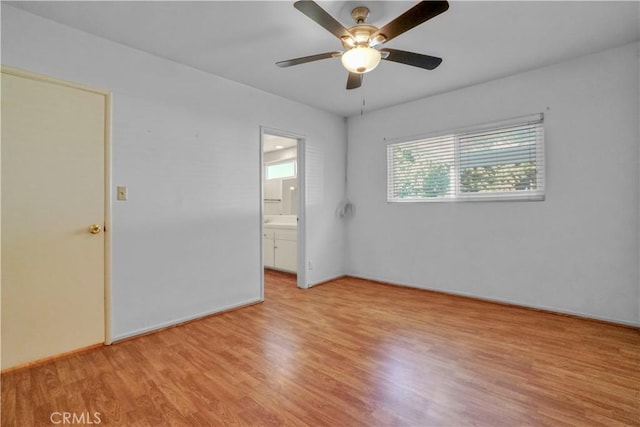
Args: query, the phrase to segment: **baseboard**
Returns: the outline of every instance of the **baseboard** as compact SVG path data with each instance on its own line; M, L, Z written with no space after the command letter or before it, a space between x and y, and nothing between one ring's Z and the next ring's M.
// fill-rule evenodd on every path
M236 304L227 306L217 309L211 311L203 312L194 315L181 318L155 325L140 329L124 334L119 335L113 338L112 343L115 344L131 339L157 332L170 328L180 326L195 321L201 320L206 318L237 310L261 303L265 300L261 299L255 299Z
M0 375L2 375L19 370L29 368L62 358L63 358L80 353L96 349L105 346L104 342L95 344L65 352L21 364L1 370Z
M344 275L340 275L333 277L314 284L310 284L309 287L309 288L318 286L330 283L334 281L349 277L350 276Z
M346 275L345 277L366 280L379 284L388 286L403 287L425 291L439 294L448 295L480 301L507 306L515 307L557 315L564 316L625 327L640 330L640 324L613 319L605 317L596 316L589 314L559 309L554 307L550 307L539 305L528 305L507 300L482 297L471 294L460 292L442 291L442 290L423 287L411 284L401 283L396 283L369 277L353 275Z
M296 278L298 273L284 270L282 270L270 267L264 267L264 270L269 272L269 274L277 274L285 276L292 278Z

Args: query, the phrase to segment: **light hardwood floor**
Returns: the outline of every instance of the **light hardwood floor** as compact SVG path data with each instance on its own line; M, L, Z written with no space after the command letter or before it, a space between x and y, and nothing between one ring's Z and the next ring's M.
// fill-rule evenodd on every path
M635 329L412 289L388 286L351 278L340 279L307 291L297 289L292 275L266 272L266 301L262 304L208 318L110 346L89 351L2 375L2 426L50 425L51 412L100 413L101 425L152 426L290 425L333 426L457 426L472 425L495 426L597 426L640 425L640 333Z

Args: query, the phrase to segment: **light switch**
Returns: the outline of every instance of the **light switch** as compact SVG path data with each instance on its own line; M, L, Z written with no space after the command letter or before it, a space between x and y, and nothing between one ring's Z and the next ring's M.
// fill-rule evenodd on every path
M117 200L127 200L127 187L125 186L118 186L117 189Z

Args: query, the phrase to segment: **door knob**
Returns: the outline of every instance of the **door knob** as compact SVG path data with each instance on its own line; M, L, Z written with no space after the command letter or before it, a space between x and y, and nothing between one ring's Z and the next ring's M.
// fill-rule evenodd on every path
M102 226L98 224L92 224L89 228L89 232L92 234L97 234L101 232L102 230Z

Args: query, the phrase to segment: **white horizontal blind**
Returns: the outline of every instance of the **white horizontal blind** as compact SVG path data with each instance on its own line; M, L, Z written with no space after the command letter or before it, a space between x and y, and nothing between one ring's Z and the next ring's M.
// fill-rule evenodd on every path
M437 137L391 144L387 147L388 167L388 202L475 200L502 200L506 199L529 200L544 200L544 131L541 115L539 119L479 128Z
M447 135L426 140L389 145L388 150L388 200L393 201L401 200L408 201L429 198L450 198L455 197L455 140L454 135Z

